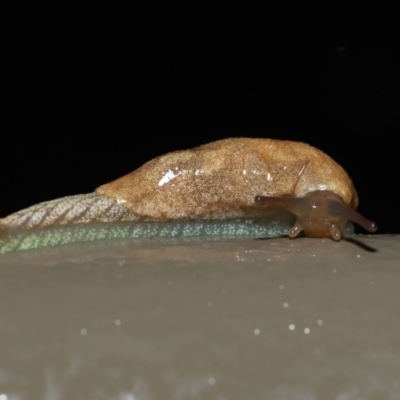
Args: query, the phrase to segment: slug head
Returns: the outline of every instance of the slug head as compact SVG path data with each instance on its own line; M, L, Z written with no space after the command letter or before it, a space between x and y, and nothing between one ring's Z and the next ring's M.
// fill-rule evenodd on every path
M368 231L374 233L377 229L377 224L366 219L353 209L344 203L341 197L329 191L325 191L317 190L309 193L300 198L286 197L274 197L256 196L255 201L256 205L280 208L285 210L297 216L296 222L288 233L289 237L296 237L302 230L307 237L323 238L331 238L336 241L340 240L347 221L351 221L356 223Z

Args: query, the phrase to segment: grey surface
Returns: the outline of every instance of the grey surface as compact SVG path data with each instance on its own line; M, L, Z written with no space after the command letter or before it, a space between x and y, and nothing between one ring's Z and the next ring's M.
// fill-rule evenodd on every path
M400 399L400 236L376 236L360 238L380 251L370 253L350 243L316 239L222 240L119 240L70 245L0 255L0 399L126 399L339 399Z

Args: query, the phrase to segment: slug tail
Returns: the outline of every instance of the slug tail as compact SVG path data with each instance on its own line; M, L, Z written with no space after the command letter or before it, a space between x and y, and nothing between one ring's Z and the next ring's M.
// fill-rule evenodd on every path
M95 193L88 194L70 196L40 203L12 214L7 217L0 220L0 228L23 229L30 229L54 226L83 224L92 223L101 223L135 221L139 218L137 215L117 202Z

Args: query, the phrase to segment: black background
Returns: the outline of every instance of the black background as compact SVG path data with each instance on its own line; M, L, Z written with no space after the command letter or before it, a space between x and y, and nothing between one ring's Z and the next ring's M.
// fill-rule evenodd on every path
M321 149L342 165L353 179L360 198L359 212L379 223L381 233L399 232L398 203L400 76L400 47L398 39L397 18L395 11L334 9L306 9L283 2L280 9L241 7L214 4L211 8L192 5L186 8L155 5L133 9L100 9L97 4L91 9L23 9L10 14L2 28L1 121L0 215L3 216L38 202L68 195L91 192L98 186L133 170L155 156L174 150L188 148L226 137L264 137L304 141Z

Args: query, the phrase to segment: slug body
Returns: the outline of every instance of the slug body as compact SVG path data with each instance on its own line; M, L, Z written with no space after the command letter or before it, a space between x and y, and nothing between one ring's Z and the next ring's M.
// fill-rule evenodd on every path
M267 139L233 138L214 142L188 150L172 152L149 161L135 171L96 189L94 193L67 197L39 204L13 214L0 220L0 231L31 230L67 225L68 226L100 223L151 222L226 220L249 218L263 218L267 216L289 214L298 218L289 232L289 236L294 237L301 231L312 237L329 237L339 241L348 220L356 222L372 232L377 227L354 211L358 204L358 197L350 178L343 168L321 151L304 143Z

